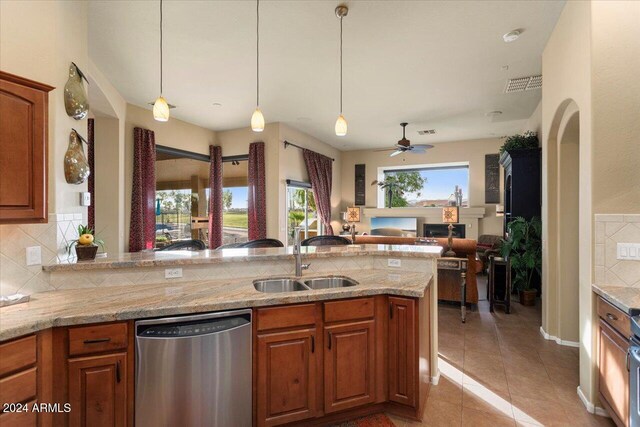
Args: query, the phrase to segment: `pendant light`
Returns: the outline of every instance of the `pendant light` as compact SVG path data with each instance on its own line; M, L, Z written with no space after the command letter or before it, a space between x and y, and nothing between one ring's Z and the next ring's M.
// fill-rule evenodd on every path
M338 136L345 136L347 133L347 122L343 115L343 19L348 13L348 7L345 5L339 5L335 10L336 15L340 20L340 113L335 124L335 134Z
M251 127L254 132L263 132L265 125L265 121L264 117L260 108L259 99L259 0L256 0L256 108L252 115L251 120Z
M153 116L156 121L167 122L170 116L170 108L176 108L168 103L162 95L163 91L163 0L160 0L160 95L153 104Z

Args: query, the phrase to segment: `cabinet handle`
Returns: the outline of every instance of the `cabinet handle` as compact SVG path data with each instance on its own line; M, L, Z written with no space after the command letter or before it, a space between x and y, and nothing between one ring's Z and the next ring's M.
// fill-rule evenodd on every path
M311 353L314 353L315 351L315 339L314 335L311 335Z
M392 320L393 318L393 303L392 301L389 305L389 315Z
M101 338L97 339L90 339L84 340L84 344L94 344L108 342L112 339L110 338Z
M627 371L630 372L630 348L626 353L626 355L625 362Z
M330 332L328 332L328 349L331 350L332 342L331 344L332 338L332 333Z
M606 315L607 319L613 321L617 321L618 319L618 317L610 313L607 313Z
M117 383L120 383L121 381L121 374L120 369L121 365L120 361L117 361L116 364L116 379Z

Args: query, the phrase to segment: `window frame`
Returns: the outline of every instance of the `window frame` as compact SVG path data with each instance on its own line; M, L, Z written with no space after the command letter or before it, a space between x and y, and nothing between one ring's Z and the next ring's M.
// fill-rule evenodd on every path
M427 169L452 169L465 168L468 170L467 179L467 191L470 192L470 165L468 161L464 161L460 162L435 163L427 164L414 164L410 165L382 166L378 167L377 172L377 178L378 182L384 181L386 172L398 172L419 171ZM385 208L385 193L384 189L377 185L377 200L376 204L377 208L386 209L423 209L423 207L399 207ZM471 205L469 198L467 208ZM468 192L467 197L471 196Z
M288 179L286 180L285 199L285 220L286 224L285 235L287 243L289 239L289 198L289 189L301 189L305 190L305 215L308 215L308 192L313 191L311 183ZM318 225L318 235L324 235L324 226L318 217L317 223ZM305 239L309 237L308 219L306 216L305 221L306 226L304 232Z

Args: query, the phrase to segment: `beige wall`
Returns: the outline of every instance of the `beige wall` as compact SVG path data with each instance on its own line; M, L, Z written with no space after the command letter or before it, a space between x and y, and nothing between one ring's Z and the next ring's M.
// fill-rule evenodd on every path
M86 183L78 186L67 184L64 177L63 160L72 127L76 129L84 138L87 134L87 120L76 121L66 115L63 98L64 86L68 78L68 67L73 60L82 70L88 70L87 27L87 3L83 1L24 1L2 0L0 4L0 70L48 84L55 87L49 96L49 212L82 213L86 216L86 209L79 206L78 192L87 190Z
M294 147L284 148L283 141L288 141L334 159L332 172L332 195L331 199L332 211L332 218L331 225L336 235L341 231L340 209L342 196L342 153L335 148L305 133L284 124L280 124L280 147L279 195L281 211L279 224L281 240L285 238L286 226L286 180L289 179L308 182L309 180L303 157L302 151Z
M542 133L542 99L530 117L527 121L522 131L532 131L537 133L539 140Z
M484 204L485 160L485 154L497 154L500 147L504 141L498 138L489 139L449 142L436 145L425 154L419 155L404 155L389 157L390 152L386 151L377 152L368 150L342 152L342 210L353 205L355 196L354 177L356 164L366 164L366 207L377 208L378 187L370 185L377 177L379 167L432 164L456 162L469 162L469 192L468 196L470 207L481 207L486 208L485 217L479 220L479 229L476 234L489 234L502 235L503 222L501 217L495 217L495 204ZM369 224L367 219L357 227L362 231L369 231ZM398 215L402 215L402 208L397 208ZM503 176L501 172L501 189Z
M124 152L125 164L125 251L128 247L128 234L130 226L131 198L133 167L133 135L135 126L155 131L155 145L162 145L202 154L209 155L209 145L216 145L216 135L214 131L207 129L173 118L166 122L159 122L154 120L151 109L146 109L128 104L125 123L125 148ZM96 162L101 161L97 158Z
M637 168L640 163L640 85L637 80L640 75L640 1L593 1L592 6L592 86L593 108L592 112L593 146L593 155L596 160L593 164L593 213L607 213L616 214L640 212L640 175Z

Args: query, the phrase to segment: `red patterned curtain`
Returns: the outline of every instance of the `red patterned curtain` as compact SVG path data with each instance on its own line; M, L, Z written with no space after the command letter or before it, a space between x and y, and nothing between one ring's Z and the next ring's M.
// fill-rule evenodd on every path
M303 148L303 155L314 194L317 209L320 219L324 225L326 235L333 235L333 230L330 224L331 218L331 200L332 178L332 167L333 160L330 158L315 152Z
M210 188L209 201L208 231L209 239L208 245L209 249L214 249L222 245L223 237L223 201L222 203L223 187L222 152L221 147L210 145L210 160L209 187Z
M94 149L94 119L89 117L87 125L88 129L87 137L88 143L87 152L90 174L88 180L88 192L90 193L91 203L88 209L88 228L95 230L95 172Z
M265 172L265 146L264 142L256 142L250 144L249 148L248 171L248 240L263 239L267 237L266 228L266 205Z
M129 238L129 252L135 252L147 249L153 249L155 245L155 192L156 188L155 175L155 165L156 157L154 131L135 127L134 132L134 154L130 233Z

